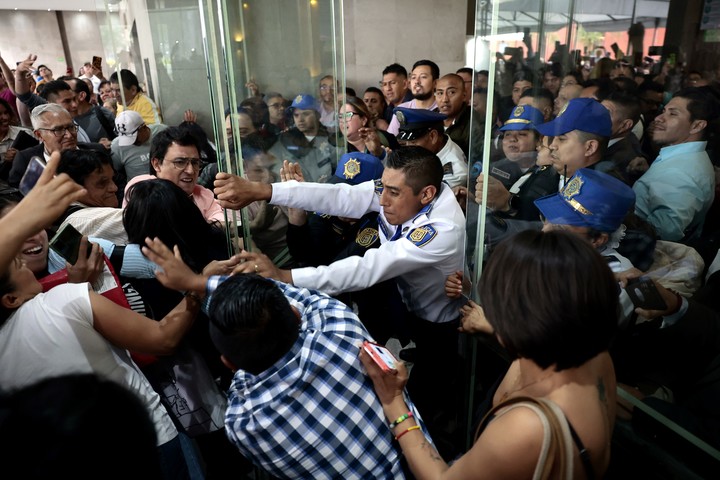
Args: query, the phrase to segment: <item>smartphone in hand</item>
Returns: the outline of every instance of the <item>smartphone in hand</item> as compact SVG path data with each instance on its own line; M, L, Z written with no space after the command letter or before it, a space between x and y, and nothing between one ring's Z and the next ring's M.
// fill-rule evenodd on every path
M26 170L21 179L19 186L19 190L23 195L27 195L36 184L43 172L46 166L45 162L38 156L31 157L31 159Z
M49 244L50 248L72 265L76 263L78 259L81 239L82 239L82 234L75 229L72 225L66 224L52 239ZM91 250L91 246L88 242L87 253L89 257Z
M367 341L363 342L363 349L384 372L393 373L397 371L395 358L389 350L385 347L375 343Z
M92 64L93 68L95 68L101 71L102 71L102 57L97 56L93 56L92 59Z
M634 306L646 310L658 310L663 311L668 308L666 303L652 280L646 276L643 276L629 281L625 289Z

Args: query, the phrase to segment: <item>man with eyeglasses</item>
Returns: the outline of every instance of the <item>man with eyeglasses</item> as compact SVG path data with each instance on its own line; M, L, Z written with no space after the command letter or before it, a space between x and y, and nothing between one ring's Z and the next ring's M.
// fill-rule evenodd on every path
M192 199L208 222L215 221L225 223L224 211L215 198L213 192L197 184L201 164L198 141L188 130L178 127L168 127L157 134L152 140L150 152L149 174L136 176L127 184L123 201L123 208L127 205L134 185L140 182L157 178L167 180L178 186Z
M102 151L106 151L102 144L78 142L78 126L74 123L70 114L66 109L56 103L47 103L36 107L32 110L31 119L35 136L40 140L41 144L21 151L15 157L8 178L10 185L17 187L32 157L37 156L49 160L51 154L56 151L61 153L67 150L78 149L88 149Z
M150 161L150 148L152 140L158 133L169 127L160 123L147 125L139 113L129 110L120 113L115 120L115 127L119 136L112 141L111 150L114 167L116 171L125 173L128 181L137 176L147 174Z
M320 102L318 106L318 110L320 113L320 123L326 127L329 132L333 132L338 129L338 124L336 112L335 94L337 87L337 83L332 75L327 75L320 80L319 91Z

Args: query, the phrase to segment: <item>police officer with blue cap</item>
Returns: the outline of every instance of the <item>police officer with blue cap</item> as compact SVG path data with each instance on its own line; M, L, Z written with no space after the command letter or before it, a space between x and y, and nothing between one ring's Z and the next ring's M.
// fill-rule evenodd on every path
M505 158L493 163L490 170L490 175L498 180L509 190L524 175L530 171L535 165L537 154L536 148L540 143L541 137L535 128L544 121L543 113L530 105L521 105L514 108L509 118L499 130L503 132L502 145Z
M462 150L445 132L444 120L448 117L443 114L429 110L397 107L393 111L399 123L397 139L401 145L411 145L423 147L437 155L443 167L443 180L452 188L466 186L468 173L467 160Z
M535 203L544 218L543 223L543 231L558 229L569 231L587 240L608 260L608 264L615 273L623 272L635 267L631 261L616 250L625 234L624 220L634 206L636 197L633 189L617 178L592 169L579 169L575 174L558 193L538 199ZM621 313L619 319L622 327L631 316L635 306L623 290L620 295Z
M295 125L279 135L278 139L268 152L280 161L273 167L273 171L279 174L280 162L285 159L300 164L304 177L306 181L316 181L329 178L334 170L337 152L333 136L328 136L327 130L320 122L320 115L317 109L317 103L314 97L310 95L297 95L289 108Z

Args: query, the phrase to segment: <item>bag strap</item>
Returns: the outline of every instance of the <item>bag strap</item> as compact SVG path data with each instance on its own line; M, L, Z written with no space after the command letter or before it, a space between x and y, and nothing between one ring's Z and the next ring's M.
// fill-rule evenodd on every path
M483 418L478 427L475 438L476 441L480 434L495 417L499 411L501 416L516 407L525 407L530 409L538 415L543 426L543 442L535 471L532 480L547 480L551 478L559 478L565 480L571 480L573 476L573 462L574 456L572 439L567 420L561 409L553 403L546 400L520 396L511 398L493 407ZM555 468L558 475L551 475Z

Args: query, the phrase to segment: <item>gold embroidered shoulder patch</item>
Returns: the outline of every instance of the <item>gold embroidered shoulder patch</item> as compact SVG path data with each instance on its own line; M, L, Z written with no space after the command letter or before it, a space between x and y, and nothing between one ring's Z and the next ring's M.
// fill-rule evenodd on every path
M379 237L379 233L377 229L371 228L367 227L369 228L365 228L358 233L355 240L357 244L363 247L367 247L373 244Z
M426 225L421 227L416 228L410 231L407 237L412 243L419 247L421 247L427 244L437 235L437 231L430 225Z

